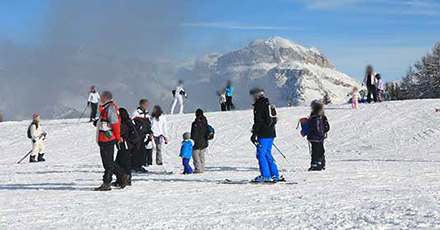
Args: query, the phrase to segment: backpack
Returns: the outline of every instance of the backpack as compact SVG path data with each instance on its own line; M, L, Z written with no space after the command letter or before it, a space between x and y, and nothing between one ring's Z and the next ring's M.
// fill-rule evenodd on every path
M308 118L302 118L298 121L297 130L300 126L301 128L301 129L300 133L302 137L304 137L308 135L309 133L308 122Z
M214 139L215 131L215 130L212 126L208 124L207 126L207 130L205 134L205 138L208 140L210 140Z
M277 114L278 116L277 111L275 105L269 103L268 106L268 116L270 120L268 126L274 126L277 122Z
M27 133L27 137L30 139L32 139L31 128L31 126L34 124L32 123L28 126Z

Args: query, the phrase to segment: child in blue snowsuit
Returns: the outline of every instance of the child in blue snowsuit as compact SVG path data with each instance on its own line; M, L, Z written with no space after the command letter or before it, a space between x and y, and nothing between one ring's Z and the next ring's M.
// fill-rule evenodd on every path
M325 156L324 141L326 137L326 133L329 131L330 127L327 118L324 114L324 109L322 104L318 102L314 101L311 106L312 110L308 123L309 134L307 136L308 141L311 143L312 150L311 159L311 166L308 171L318 171L325 170Z
M182 159L182 163L184 167L184 171L183 174L191 174L193 173L193 169L191 167L189 163L192 155L194 143L194 141L190 139L191 136L189 132L185 132L183 135L183 139L180 152L180 156Z

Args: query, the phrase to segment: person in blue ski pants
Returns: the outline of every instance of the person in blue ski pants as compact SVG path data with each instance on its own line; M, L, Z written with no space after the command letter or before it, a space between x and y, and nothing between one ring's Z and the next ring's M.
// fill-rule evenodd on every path
M271 151L273 146L274 138L258 138L257 153L257 157L259 164L260 173L264 180L269 181L273 179L271 178L278 179L279 177L279 172Z
M276 118L270 115L269 107L270 105L269 101L264 95L264 90L257 88L250 90L250 93L254 100L254 123L252 128L252 132L251 141L257 148L257 157L259 164L260 171L260 175L253 180L256 182L260 182L279 181L280 179L279 172L271 151L276 134L275 126L277 121Z

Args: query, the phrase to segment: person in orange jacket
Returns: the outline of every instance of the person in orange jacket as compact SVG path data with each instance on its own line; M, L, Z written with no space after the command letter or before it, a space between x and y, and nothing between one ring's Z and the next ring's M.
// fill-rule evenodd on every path
M100 107L100 116L95 124L97 128L97 141L100 148L100 154L104 169L103 184L94 190L99 191L107 191L111 190L111 183L113 174L116 174L118 178L121 178L120 188L126 188L128 177L120 165L114 161L114 149L115 145L119 146L119 143L123 142L121 135L120 128L121 120L117 106L113 101L113 97L111 91L104 91L101 95L100 100L102 104Z

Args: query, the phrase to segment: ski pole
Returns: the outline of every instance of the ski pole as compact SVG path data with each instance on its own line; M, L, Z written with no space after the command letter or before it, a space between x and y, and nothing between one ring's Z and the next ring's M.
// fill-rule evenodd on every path
M30 150L26 155L17 162L17 164L19 164L32 153L33 150Z
M90 104L87 104L80 116L77 123L79 123L83 116L89 105Z
M277 144L273 144L273 145L275 148L286 161L287 162L290 164L291 164L287 157L286 157L276 145Z

